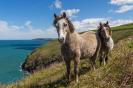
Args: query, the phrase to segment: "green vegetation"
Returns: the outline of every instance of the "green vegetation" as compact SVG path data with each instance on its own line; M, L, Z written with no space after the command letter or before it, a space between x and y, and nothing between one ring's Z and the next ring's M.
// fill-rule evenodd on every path
M122 39L127 37L131 35L133 35L133 23L129 24L128 24L120 26L114 27L112 28L113 32L113 38L115 42L115 43Z
M118 31L121 30L129 29L133 29L133 23L129 23L131 24L127 24L115 27L112 27L112 30Z
M114 27L113 30L113 38L116 44L113 50L110 54L109 57L109 61L107 65L105 66L99 66L99 62L97 60L97 69L94 71L90 69L92 67L91 66L88 59L85 59L81 60L81 62L79 66L79 83L77 83L74 81L73 80L73 70L72 73L72 78L70 83L68 85L65 79L65 67L64 62L56 63L52 64L48 67L44 69L42 69L43 67L42 63L34 62L35 61L40 60L38 57L42 56L41 57L41 61L45 62L46 61L52 60L54 59L55 60L59 58L59 53L60 52L59 45L57 41L57 40L49 42L48 44L37 49L30 55L27 58L25 64L25 66L35 66L33 69L37 70L39 70L27 76L21 80L15 83L10 84L5 87L8 88L60 88L64 87L73 88L118 88L116 87L125 88L132 88L133 86L133 24L128 24L128 26L127 27L123 26L126 29L122 29L122 26L117 27ZM0 88L5 86L3 84ZM56 58L53 58L57 56L58 56L57 58ZM39 65L37 67L36 64ZM35 64L32 63L37 63ZM120 27L120 31L119 29Z
M60 58L60 48L59 44L57 40L55 40L50 42L46 45L44 45L37 49L33 51L34 52L30 54L26 59L22 66L23 69L27 71L32 72L35 70L39 70L45 67L47 67L51 64L53 63L63 61ZM113 32L113 38L115 42L115 43L122 39L127 37L131 35L133 35L133 22L132 24L128 24L116 27L114 27L112 28Z
M52 62L57 61L61 61L59 53L60 52L60 48L59 44L57 40L54 40L48 43L49 44L44 45L39 48L35 50L29 55L28 56L24 63L23 62L22 69L30 72L32 72L34 70L42 69L43 68L47 66Z
M122 40L116 44L114 49L110 55L110 59L107 65L106 66L96 67L98 68L94 71L90 70L90 66L89 61L86 61L85 59L81 61L81 63L79 67L80 69L80 71L79 76L80 74L79 81L81 82L77 83L74 83L76 82L72 80L70 83L71 84L67 84L64 76L65 72L65 67L64 63L60 63L51 65L49 68L36 72L26 77L20 81L17 82L7 86L7 88L46 88L50 87L51 88L58 87L63 88L61 87L75 88L79 87L80 88L97 88L95 87L104 88L111 88L116 87L114 88L120 87L120 86L125 88L128 87L130 88L133 87L133 48L129 47L130 43L133 39L133 36L130 37L123 40Z
M130 48L133 48L133 40L131 40L128 44L129 49Z

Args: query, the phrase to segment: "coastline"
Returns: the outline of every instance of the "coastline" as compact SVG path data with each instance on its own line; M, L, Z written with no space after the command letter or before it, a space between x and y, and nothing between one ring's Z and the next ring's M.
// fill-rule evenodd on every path
M28 56L26 55L32 54L30 53L34 51L34 50L42 45L44 45L50 41L34 40L1 40L0 42L0 46L1 58L0 56L1 65L0 63L1 69L0 73L1 75L0 80L1 84L6 84L18 81L19 80L24 77L25 73L26 75L30 73L27 72L22 70L21 65L22 67L22 63L24 63L25 59ZM37 48L29 48L32 47L32 45L36 47Z

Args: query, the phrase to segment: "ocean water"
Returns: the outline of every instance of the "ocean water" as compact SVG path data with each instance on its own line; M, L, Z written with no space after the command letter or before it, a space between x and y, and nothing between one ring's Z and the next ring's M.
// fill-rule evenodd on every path
M2 83L2 84L14 82L20 79L24 76L24 72L21 71L21 67L20 66L22 62L24 62L25 59L28 54L33 50L38 47L42 45L43 44L45 44L49 41L45 40L0 40L0 83Z

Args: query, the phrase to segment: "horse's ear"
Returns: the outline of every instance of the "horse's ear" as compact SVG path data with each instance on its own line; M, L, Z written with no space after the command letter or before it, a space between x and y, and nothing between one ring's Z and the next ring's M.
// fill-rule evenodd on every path
M107 21L106 24L107 25L110 23Z
M99 23L100 27L102 27L102 23L101 22Z
M63 11L62 15L65 19L66 17L66 13L64 12Z
M54 12L54 18L57 18L57 16Z

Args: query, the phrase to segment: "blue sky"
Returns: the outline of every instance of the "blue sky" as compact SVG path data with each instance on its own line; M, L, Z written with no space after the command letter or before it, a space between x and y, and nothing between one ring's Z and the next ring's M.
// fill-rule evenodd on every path
M73 22L76 27L77 31L83 31L91 29L97 28L99 22L104 22L108 20L110 21L110 26L115 26L119 25L133 22L133 0L70 0L21 0L0 0L0 39L28 39L37 38L44 37L42 38L52 37L56 37L57 35L55 30L53 26L52 27L53 17L53 13L55 13L59 14L64 11L66 12L68 16Z

